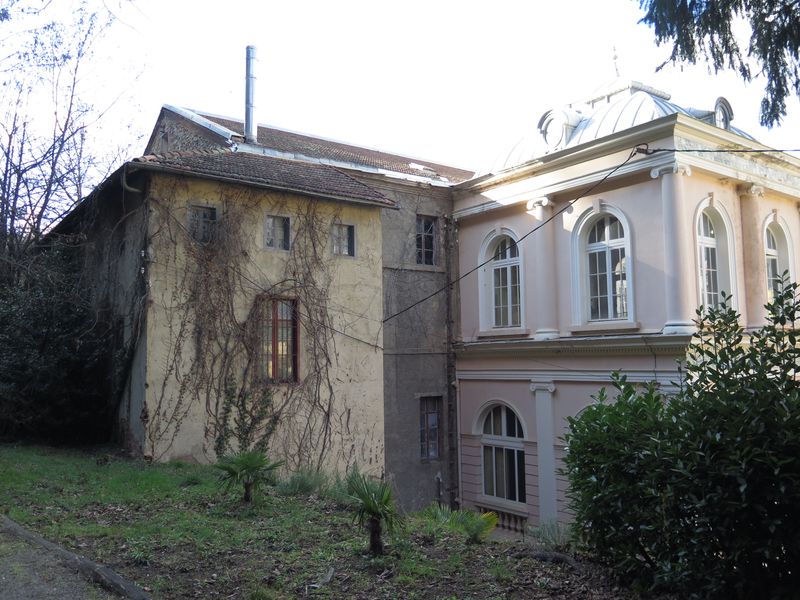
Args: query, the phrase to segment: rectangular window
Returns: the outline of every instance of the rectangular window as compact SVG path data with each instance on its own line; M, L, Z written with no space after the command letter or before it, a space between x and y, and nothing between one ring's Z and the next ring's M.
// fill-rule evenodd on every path
M265 225L265 247L271 249L290 250L290 218L283 216L267 215Z
M297 382L298 351L297 344L298 325L296 300L278 299L268 299L264 298L262 306L262 349L264 374L270 382Z
M190 205L188 213L188 230L191 238L196 242L202 244L208 244L214 240L217 220L217 211L215 207L199 205Z
M436 231L437 218L431 216L417 215L416 220L416 260L417 264L426 265L435 265Z
M332 229L333 255L355 256L355 226L335 223Z
M441 396L420 397L420 456L424 459L434 459L439 457L440 435L440 423L442 400Z
M522 503L526 502L525 481L525 465L524 450L487 445L483 445L483 452L484 494Z

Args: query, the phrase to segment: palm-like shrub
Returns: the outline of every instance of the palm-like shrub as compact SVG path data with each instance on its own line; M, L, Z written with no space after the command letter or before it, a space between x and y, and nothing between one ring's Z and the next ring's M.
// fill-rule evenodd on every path
M468 543L473 544L482 543L498 523L498 515L493 512L477 513L471 510L452 510L446 506L435 503L427 507L421 515L428 525L427 529L431 537L435 538L439 531L446 528L464 534Z
M490 512L478 513L471 510L459 510L452 513L450 521L453 528L462 532L466 537L467 544L477 544L483 542L486 538L494 529L498 522L498 515L494 512Z
M384 550L382 535L384 528L391 534L400 524L400 518L396 510L392 496L391 486L388 482L371 479L355 470L347 475L347 492L355 500L354 519L358 524L368 530L370 540L369 545L370 551L373 556L383 555Z
M268 482L273 477L273 471L284 463L280 461L270 462L262 451L254 450L248 450L224 457L214 466L221 471L219 481L226 491L241 484L244 490L243 501L250 504L261 485Z

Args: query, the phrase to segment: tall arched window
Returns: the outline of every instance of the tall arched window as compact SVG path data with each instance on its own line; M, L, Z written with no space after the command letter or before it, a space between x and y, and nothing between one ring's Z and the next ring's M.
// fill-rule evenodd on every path
M765 252L767 288L768 300L772 301L777 293L781 290L782 284L782 274L790 269L789 260L789 247L786 236L782 227L778 223L774 222L768 225L765 230Z
M490 245L487 258L492 259L488 266L491 273L491 322L493 328L519 327L521 323L521 279L519 249L515 241L507 235L498 236Z
M700 216L697 226L701 294L701 303L707 306L716 306L720 300L718 257L717 248L717 240L714 225L708 213L704 211Z
M589 230L585 248L587 264L586 274L588 278L588 316L591 321L601 320L628 319L628 282L626 262L626 237L624 228L618 219L610 214L605 214L595 221Z
M732 256L728 228L721 212L709 205L701 210L698 216L696 226L698 262L698 273L700 297L700 304L709 307L717 306L722 300L721 292L735 298L734 282L731 273Z
M483 489L485 496L491 496L522 503L526 502L525 485L525 459L523 443L524 435L522 425L513 410L503 405L496 405L487 412L482 423Z

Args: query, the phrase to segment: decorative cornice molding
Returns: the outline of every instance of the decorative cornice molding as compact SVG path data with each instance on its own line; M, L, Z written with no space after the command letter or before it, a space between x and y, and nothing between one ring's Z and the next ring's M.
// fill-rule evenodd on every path
M528 382L532 392L539 390L554 392L556 387L556 382L565 383L597 383L611 385L611 371L605 370L555 370L551 369L542 371L516 370L458 370L455 375L459 381L511 381ZM672 371L660 371L630 370L621 371L630 383L646 383L655 382L664 387L670 388L679 380L680 374L677 368Z
M555 392L555 386L552 380L547 381L538 379L532 379L530 385L530 390L534 393L539 391L543 391L547 392L551 394Z
M650 176L653 179L657 179L666 174L678 174L686 176L692 176L692 169L687 165L676 162L671 165L668 165L651 169Z

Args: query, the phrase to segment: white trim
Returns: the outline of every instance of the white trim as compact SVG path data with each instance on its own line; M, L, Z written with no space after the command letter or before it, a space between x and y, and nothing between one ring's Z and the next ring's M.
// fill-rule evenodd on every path
M583 382L611 384L611 370L588 370L574 371L566 370L521 371L483 370L460 370L455 373L458 381L524 381L529 383L543 380L555 382ZM627 370L621 371L630 383L647 383L655 381L662 386L669 386L678 381L679 373L677 369L673 371Z
M632 241L632 228L625 214L618 208L609 204L598 198L591 207L586 209L578 218L572 232L571 246L572 314L572 327L579 328L585 325L597 323L609 324L610 329L614 323L636 323L636 315L633 292L635 280ZM620 319L590 320L588 312L588 270L587 237L591 227L605 214L615 217L623 228L626 265L626 289L627 317Z
M719 202L715 202L712 194L708 194L697 206L693 221L693 236L695 260L695 275L697 283L697 306L703 305L705 301L705 287L702 277L702 260L698 230L698 226L704 212L708 211L709 216L715 229L715 234L717 261L718 284L719 292L723 291L730 296L730 304L735 310L739 304L738 299L738 288L736 274L736 253L732 222L725 209ZM724 267L727 281L723 281L720 276ZM719 230L721 224L724 231L724 238ZM721 241L725 247L719 246ZM725 289L726 283L730 289Z
M519 237L515 231L507 227L496 227L486 234L481 244L477 264L482 264L489 259L488 253L494 242L498 237L507 236L515 242L517 251L517 261L519 280L519 300L520 322L517 326L499 327L494 327L494 296L492 260L479 269L478 275L479 285L479 315L480 331L485 332L498 331L500 335L510 335L512 331L518 331L521 335L526 329L525 300L525 269L523 257L523 246L518 243Z
M483 421L491 409L498 405L511 409L517 418L523 430L523 438L506 438L504 437L496 439L519 439L521 442L529 439L527 433L529 429L523 418L520 415L518 410L513 403L498 397L494 397L482 403L476 412L476 416L473 420L472 427L472 434L477 436L481 439L488 434L483 434Z
M556 467L554 447L555 443L555 420L553 395L556 391L556 387L553 381L540 378L531 380L530 389L534 399L536 420L537 444L537 460L539 496L539 522L544 523L548 521L557 519L557 500Z
M779 247L777 253L780 271L782 274L781 262L785 262L785 267L789 272L790 280L795 281L795 273L794 246L789 227L785 219L777 214L777 211L772 211L764 220L762 224L762 234L761 238L763 246L762 256L762 260L766 260L766 238L767 230L771 228L777 228L783 236L783 243L785 247L780 249L781 241L776 239L776 242ZM764 282L767 287L767 294L769 294L768 280ZM766 278L770 277L767 271ZM781 250L783 250L783 256L781 256Z

